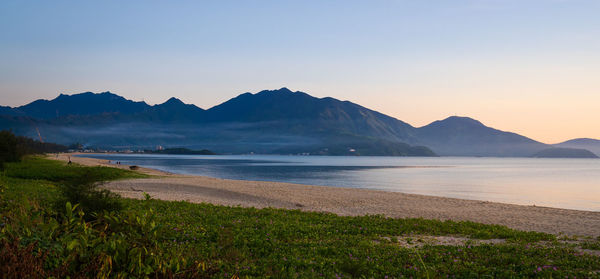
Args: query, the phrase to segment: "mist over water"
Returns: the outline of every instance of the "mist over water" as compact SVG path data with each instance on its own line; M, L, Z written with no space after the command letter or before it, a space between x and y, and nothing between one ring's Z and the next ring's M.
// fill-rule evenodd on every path
M197 156L193 155L153 155L91 154L82 156L122 162L122 164L135 165L181 174L199 175L230 179L289 182L302 184L371 189L416 194L508 203L596 211L600 211L600 159L486 158L460 157L377 157L307 156L250 155Z

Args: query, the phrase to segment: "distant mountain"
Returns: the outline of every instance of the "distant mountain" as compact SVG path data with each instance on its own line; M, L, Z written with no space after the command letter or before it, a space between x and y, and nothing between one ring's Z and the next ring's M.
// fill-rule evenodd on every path
M342 101L332 98L316 98L302 92L293 92L285 87L278 90L266 90L255 94L245 93L207 110L206 121L215 123L222 122L250 123L269 122L273 125L282 124L283 128L305 132L315 132L331 130L336 130L340 133L373 137L396 141L404 141L411 140L413 127L406 123L399 120L347 101Z
M81 94L67 95L61 94L53 100L38 100L26 105L14 108L0 106L0 115L9 116L22 116L35 119L46 120L67 125L80 125L118 121L136 121L140 120L147 121L170 122L174 121L183 122L200 121L204 114L204 110L194 105L184 103L179 99L172 97L164 103L151 106L143 102L135 102L109 92L97 93L86 92Z
M447 156L509 156L528 157L550 146L516 134L493 129L476 120L465 117L450 117L417 129L402 121L347 101L342 101L332 98L317 98L302 92L282 88L277 90L265 90L254 94L244 93L221 104L205 110L175 98L170 99L164 103L152 106L142 102L135 102L109 92L97 94L88 92L74 95L61 95L53 100L39 100L17 108L0 107L0 129L11 129L19 134L37 138L37 130L46 140L66 144L80 142L90 146L112 149L152 149L157 145L195 149L209 149L218 153L253 153L355 155L430 156L437 154Z
M427 148L406 144L404 139L410 139L413 127L403 122L352 103L329 98L320 99L301 92L293 92L286 88L276 90L267 90L254 94L246 93L208 110L185 104L174 97L162 104L150 106L142 102L133 102L111 93L85 93L68 96L62 95L51 101L38 101L13 109L11 114L0 115L0 128L11 128L19 133L35 137L38 129L43 137L53 141L67 143L82 142L89 146L108 148L152 148L158 145L184 147L192 149L207 148L220 153L301 153L343 155L396 155L431 156L435 154ZM17 117L15 111L26 116ZM86 107L90 104L98 104L92 108ZM52 111L60 112L52 115Z
M0 106L0 115L6 115L17 116L19 114L18 111L17 111L10 107L6 106Z
M600 140L587 138L580 138L576 139L570 140L557 144L552 145L556 147L573 148L586 149L594 153L596 154L594 155L600 156Z
M202 121L205 114L204 110L192 104L185 104L179 99L173 97L165 102L148 108L144 111L136 114L135 117L140 118L146 118L144 119L164 122L197 122Z
M25 115L33 118L44 119L51 119L69 116L82 116L95 115L107 113L130 114L141 112L151 107L144 102L135 102L109 92L105 92L97 94L90 92L80 93L82 94L68 95L61 94L56 98L52 100L38 100L26 105L12 109L15 115Z
M541 158L599 158L595 154L589 151L584 149L566 148L559 148L555 147L546 149L545 149L532 155L532 157Z
M426 126L417 129L416 135L420 144L430 147L436 153L443 156L499 156L503 157L508 156L525 157L548 147L547 145L514 133L497 130L486 126L476 120L466 117L460 117L454 116L446 119L434 122Z

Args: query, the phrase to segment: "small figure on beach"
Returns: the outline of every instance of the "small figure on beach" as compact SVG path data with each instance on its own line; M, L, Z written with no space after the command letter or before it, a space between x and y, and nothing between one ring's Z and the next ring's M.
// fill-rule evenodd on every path
M68 165L72 164L71 158L72 157L68 156L68 164L67 162Z

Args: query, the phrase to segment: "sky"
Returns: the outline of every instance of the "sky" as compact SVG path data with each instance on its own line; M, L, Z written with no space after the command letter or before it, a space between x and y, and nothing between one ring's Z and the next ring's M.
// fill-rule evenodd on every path
M68 94L109 91L136 101L143 100L150 104L161 103L174 96L203 108L209 108L242 93L286 87L320 97L328 96L354 102L397 118L418 127L452 115L469 116L497 129L515 132L546 143L555 143L578 137L600 138L600 0L449 0L282 1L61 1L32 1L0 0L0 105L19 106L40 98L53 99L60 93Z

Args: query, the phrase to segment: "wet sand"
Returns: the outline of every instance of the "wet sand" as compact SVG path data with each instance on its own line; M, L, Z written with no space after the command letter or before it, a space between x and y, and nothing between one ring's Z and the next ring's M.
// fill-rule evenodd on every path
M188 201L195 203L203 202L221 205L263 208L268 207L320 211L352 216L371 214L379 214L396 218L419 218L462 221L471 221L488 224L498 224L525 231L536 231L557 234L561 233L573 236L600 236L600 212L594 212L531 206L527 206L420 195L351 188L301 185L288 183L221 179L201 176L178 175L140 167L140 172L157 176L152 178L123 180L108 182L105 187L125 197L141 199L144 191L154 198L164 200ZM57 157L53 156L49 157L66 161L70 155L72 161L84 165L101 165L128 169L128 166L110 164L105 160L76 157L71 154L62 154Z

